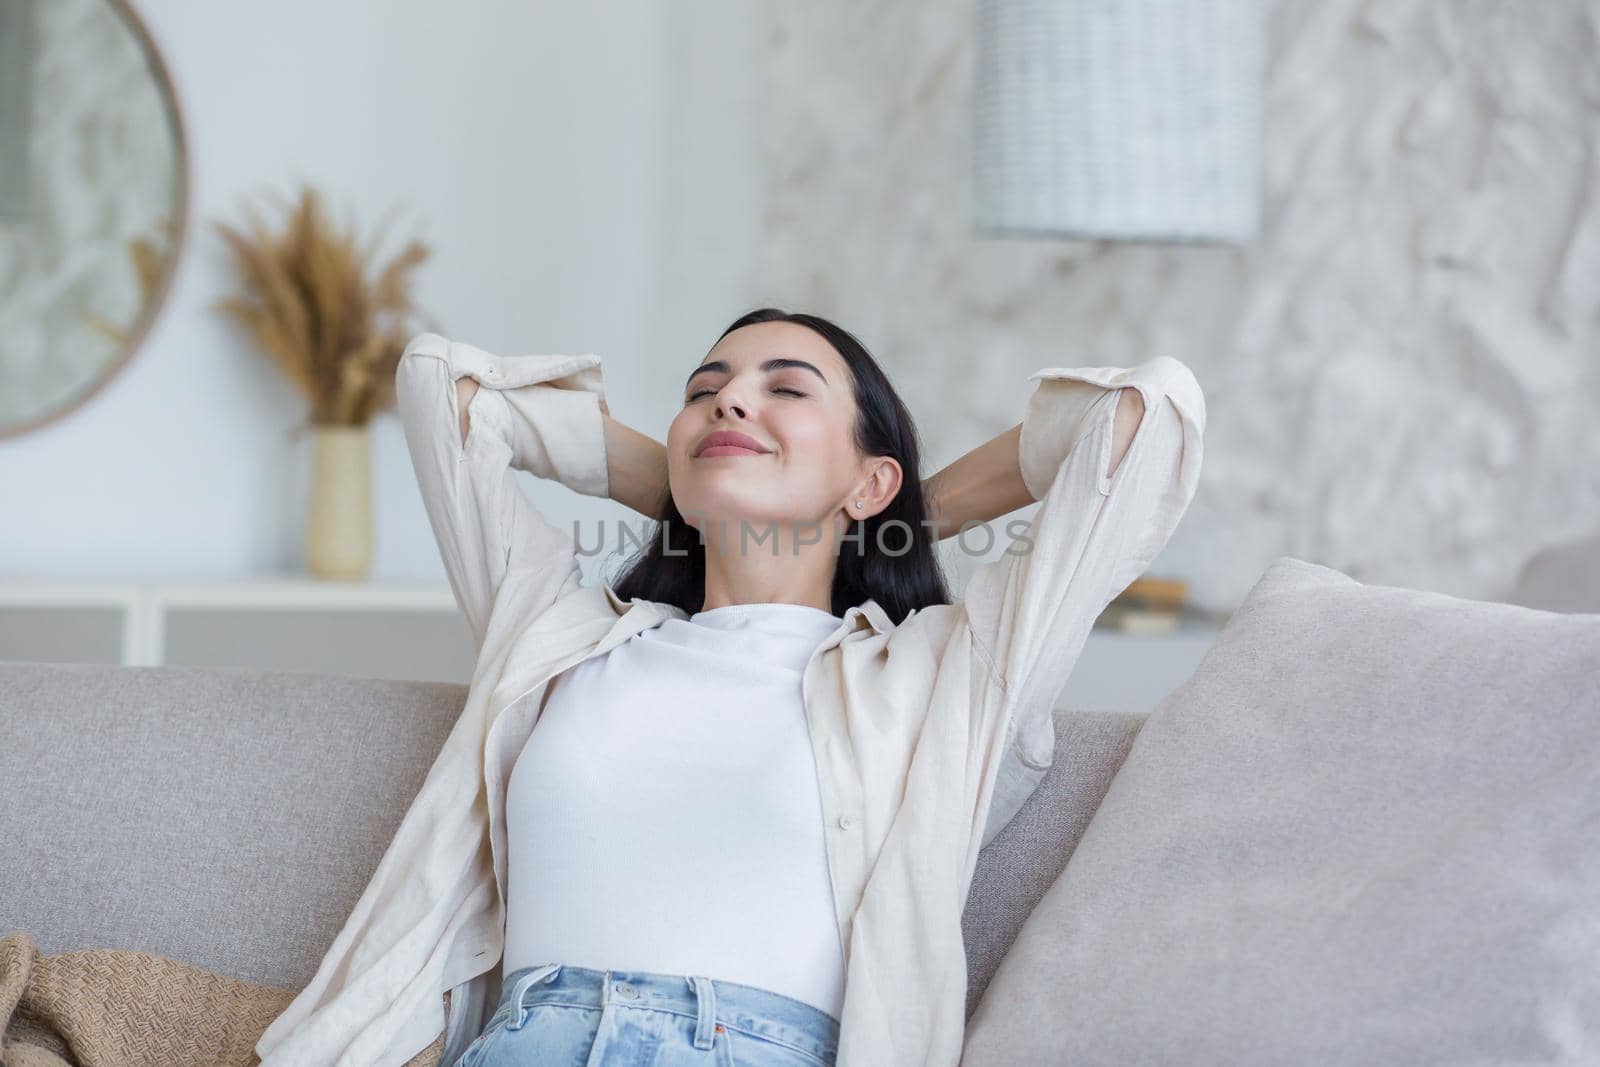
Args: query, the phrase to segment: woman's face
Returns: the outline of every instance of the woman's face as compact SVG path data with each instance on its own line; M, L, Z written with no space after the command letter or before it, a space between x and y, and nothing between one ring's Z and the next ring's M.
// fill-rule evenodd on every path
M688 378L682 393L682 406L669 428L667 443L669 478L674 502L691 526L704 530L706 521L728 520L727 535L737 542L739 521L750 523L753 551L772 552L772 544L754 541L771 527L817 522L825 541L833 518L844 508L855 514L850 496L876 463L858 453L854 440L856 409L852 380L846 364L829 343L807 327L787 322L767 322L741 327L720 340ZM712 434L723 431L743 434L762 452L712 447L708 454L700 452Z

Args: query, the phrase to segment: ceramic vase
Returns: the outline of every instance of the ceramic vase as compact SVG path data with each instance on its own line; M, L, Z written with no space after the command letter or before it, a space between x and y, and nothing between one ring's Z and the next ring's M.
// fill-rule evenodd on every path
M370 565L373 545L369 435L367 426L312 426L312 477L304 548L307 570L318 578L353 581L364 577Z

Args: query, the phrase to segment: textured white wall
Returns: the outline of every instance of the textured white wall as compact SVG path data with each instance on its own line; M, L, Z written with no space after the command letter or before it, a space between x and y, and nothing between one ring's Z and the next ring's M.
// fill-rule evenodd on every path
M1600 527L1600 64L1600 5L1590 2L1269 1L1264 232L1249 248L1158 247L1069 240L977 239L970 228L971 75L975 6L863 0L850 4L763 4L768 110L762 146L773 181L761 232L759 265L768 288L855 331L890 371L922 424L931 470L1020 419L1026 375L1043 366L1128 365L1161 353L1184 359L1205 386L1209 410L1206 473L1187 520L1150 572L1190 579L1198 602L1230 609L1272 559L1287 552L1362 578L1492 600L1506 594L1522 562L1540 547Z

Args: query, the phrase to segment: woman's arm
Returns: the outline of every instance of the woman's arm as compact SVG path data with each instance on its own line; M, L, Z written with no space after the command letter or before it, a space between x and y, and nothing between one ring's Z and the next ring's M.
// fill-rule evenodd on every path
M609 482L611 498L639 513L653 519L660 518L659 509L668 485L666 449L665 445L606 414L603 421Z
M983 699L1001 701L1006 730L983 838L984 845L1016 814L1052 762L1055 743L1053 710L1104 606L1149 566L1179 524L1199 483L1206 412L1203 392L1189 368L1174 357L1158 356L1132 367L1054 367L1037 370L1013 461L1037 506L1025 533L995 559L980 564L969 577L962 594L975 651L980 652L992 683Z
M1018 463L1021 422L972 450L923 481L923 492L929 520L934 523L934 541L942 540L959 533L963 524L970 521L985 522L1022 507L1033 501L1022 479Z
M971 451L922 482L930 520L935 523L935 541L958 535L964 522L986 523L1036 501L1022 479L1019 463L1021 422ZM1144 410L1143 399L1137 389L1124 390L1115 415L1110 472L1114 472L1128 448Z
M456 386L457 406L461 438L464 445L469 435L470 423L468 408L473 395L477 392L479 385L477 381L469 377L464 377L457 380Z
M571 537L545 519L514 482L516 468L561 480L575 490L602 497L606 492L600 417L604 409L598 356L501 356L426 331L408 341L396 369L396 406L422 498L453 591L480 652L500 586L514 573L522 585L518 595L530 611L540 610L578 586L581 576Z
M611 498L650 518L659 518L656 512L667 485L666 449L664 445L622 423L606 413L602 415L609 486ZM464 444L470 432L469 405L480 384L468 376L457 381L457 404L461 438Z

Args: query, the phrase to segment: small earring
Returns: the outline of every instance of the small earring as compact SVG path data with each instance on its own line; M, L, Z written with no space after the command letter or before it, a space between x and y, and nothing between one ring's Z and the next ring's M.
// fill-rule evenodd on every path
M858 500L855 503L856 508L859 509L863 506L863 502Z

